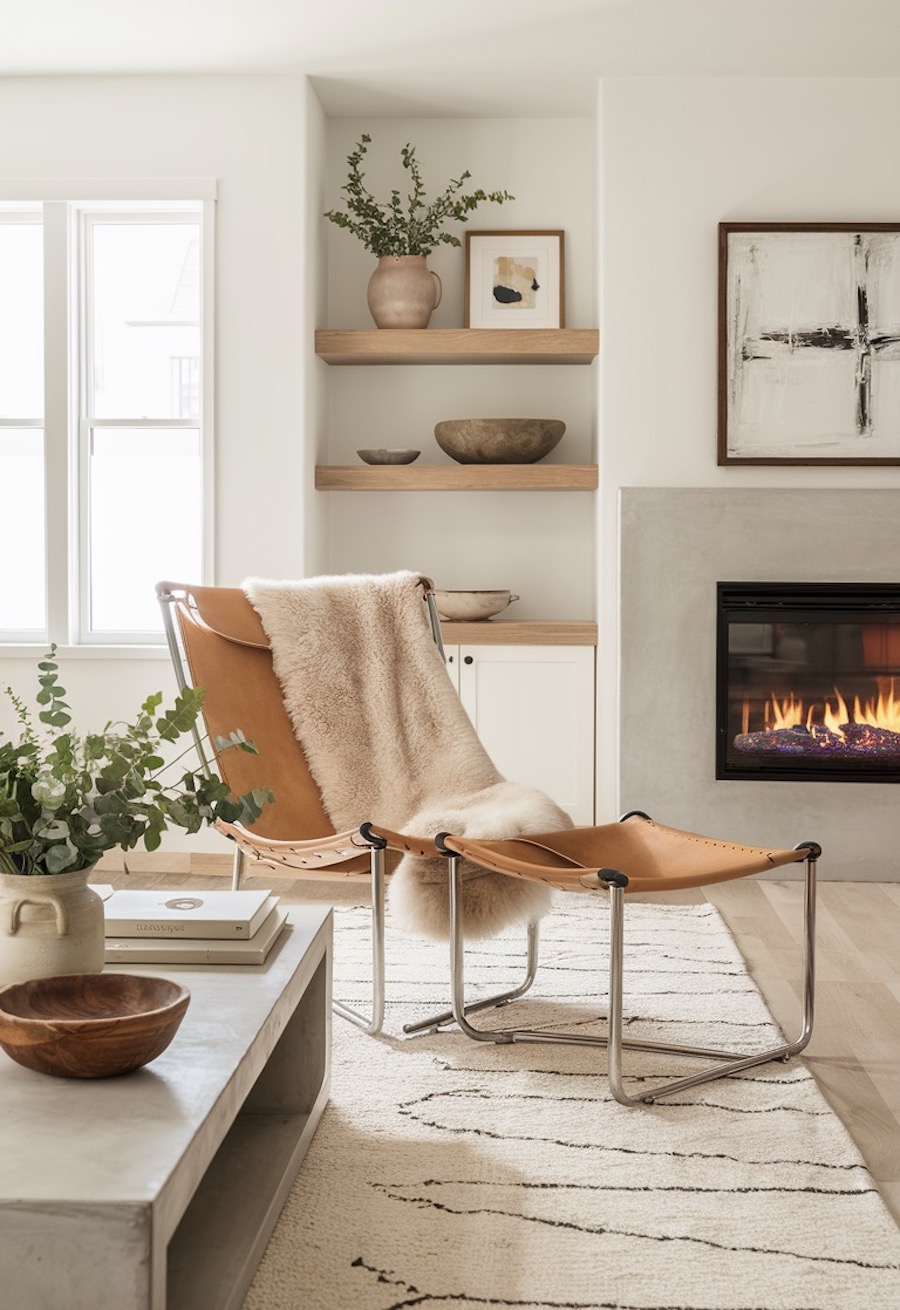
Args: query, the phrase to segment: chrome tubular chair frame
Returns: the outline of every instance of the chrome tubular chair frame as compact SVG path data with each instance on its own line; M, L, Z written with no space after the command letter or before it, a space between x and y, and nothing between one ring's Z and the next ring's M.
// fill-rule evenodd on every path
M373 836L367 838L372 844L370 850L370 927L371 949L371 1013L367 1017L336 997L332 999L332 1010L370 1035L380 1034L383 1028L385 1009L385 844Z
M457 1013L462 1013L464 1017L488 1008L499 1008L523 996L531 987L536 977L539 953L539 923L533 919L527 926L526 969L523 983L512 989L465 1005L460 998L450 1009L412 1024L403 1024L403 1032L409 1035L422 1035L434 1033L441 1028L458 1022ZM456 941L456 931L454 913L459 917L459 907L461 903L461 890L457 888L456 894L451 897L451 941ZM462 936L462 927L460 923L459 928L460 941ZM460 963L460 977L462 970L462 963Z
M811 1038L814 1016L815 961L816 870L821 849L816 842L801 842L793 849L805 852L804 923L804 988L802 1026L797 1037L766 1050L749 1054L630 1038L623 1036L624 980L624 904L628 878L622 871L606 868L586 872L581 881L590 891L608 891L610 931L608 1012L607 1035L593 1036L513 1028L492 1031L475 1028L466 1016L493 1003L487 1000L475 1006L465 1004L465 959L460 855L444 842L453 835L444 832L436 838L436 846L448 858L451 932L450 970L453 1019L465 1035L475 1040L500 1044L527 1042L604 1047L608 1048L608 1079L612 1097L621 1104L632 1106L651 1103L678 1092L758 1065L778 1060L785 1061L803 1050ZM716 1060L715 1068L669 1082L660 1087L632 1095L625 1088L623 1051L627 1049ZM494 1004L502 1004L506 998L495 998Z
M385 1006L385 890L386 886L385 841L370 831L365 823L359 833L343 834L343 842L328 837L321 843L269 842L273 852L282 847L296 857L293 866L322 872L368 850L370 863L371 946L372 974L370 1013L363 1014L336 997L332 1002L332 1011L370 1035L379 1035L383 1030ZM157 595L162 610L165 634L179 691L191 686L187 673L187 658L173 614L175 604L188 604L186 590L178 584L163 582L157 586ZM239 825L230 825L226 834L234 844L232 889L239 890L247 859L277 872L278 862L266 860L263 852L253 844L241 845L242 831ZM203 770L211 777L213 770L200 730L195 722L192 731L193 739ZM439 621L431 592L426 596L433 633L441 651ZM303 846L310 849L301 854Z

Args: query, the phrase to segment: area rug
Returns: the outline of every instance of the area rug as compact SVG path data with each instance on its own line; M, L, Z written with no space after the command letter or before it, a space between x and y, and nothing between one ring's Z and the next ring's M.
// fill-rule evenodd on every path
M585 1047L477 1044L452 1031L413 1039L402 1037L402 1024L442 1006L447 996L446 948L389 929L388 982L390 1036L374 1039L336 1018L332 1098L245 1301L245 1310L455 1310L498 1306L518 1310L865 1310L900 1306L900 1235L852 1141L800 1063L770 1065L695 1089L659 1105L630 1109L611 1101L605 1079L605 1052ZM728 931L714 906L628 905L625 947L634 963L625 981L630 1033L721 1046L771 1043L777 1030ZM544 923L539 977L514 1023L590 1032L602 1014L607 936L603 906L565 896ZM336 993L360 1007L366 1003L367 914L355 909L336 910ZM500 990L521 975L521 941L512 935L472 948L470 970L472 986ZM657 1055L630 1056L630 1071L649 1084L673 1073ZM507 1006L478 1021L507 1025L514 1010Z

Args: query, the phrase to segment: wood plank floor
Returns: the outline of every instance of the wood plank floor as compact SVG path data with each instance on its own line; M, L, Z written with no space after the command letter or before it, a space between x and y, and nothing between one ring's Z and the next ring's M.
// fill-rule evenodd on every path
M817 926L817 1007L813 1039L802 1058L860 1150L895 1219L900 1223L900 884L822 882L819 886ZM713 887L704 892L669 893L668 899L680 902L708 899L716 905L729 926L774 1017L790 1034L796 1031L801 986L802 882L746 879ZM105 863L97 875L117 886L230 886L222 856L196 861L187 873L184 857L135 857L129 877ZM366 902L366 883L268 878L264 880L287 902Z
M821 882L818 894L816 1019L811 1043L801 1057L853 1137L895 1218L900 1223L900 884ZM802 937L801 885L797 883L745 879L708 889L708 898L721 910L776 1020L795 1032L797 1007L801 989L800 952Z

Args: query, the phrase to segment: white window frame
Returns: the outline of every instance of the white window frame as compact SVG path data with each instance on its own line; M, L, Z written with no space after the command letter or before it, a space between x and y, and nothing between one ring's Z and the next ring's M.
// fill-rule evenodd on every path
M0 652L23 656L55 642L63 654L94 653L132 654L165 653L162 632L91 633L89 627L89 518L87 464L91 429L105 426L200 427L203 528L201 582L212 582L215 576L214 431L214 355L215 181L207 178L146 182L131 181L0 181L0 204L23 204L22 212L43 212L44 231L45 477L47 611L47 633L8 634ZM199 420L94 419L89 413L87 379L90 336L81 289L88 287L84 235L92 221L135 221L152 216L163 221L183 221L188 212L198 217L201 230L201 366Z
M20 224L26 221L44 227L43 206L39 203L19 201L14 206L0 211L0 224ZM44 452L45 498L47 479L46 429L45 416L22 416L0 417L0 428L9 428L39 430L44 429ZM45 634L38 630L24 630L15 634L4 631L0 637L0 641L35 643L46 640ZM49 569L49 561L45 554L45 587Z

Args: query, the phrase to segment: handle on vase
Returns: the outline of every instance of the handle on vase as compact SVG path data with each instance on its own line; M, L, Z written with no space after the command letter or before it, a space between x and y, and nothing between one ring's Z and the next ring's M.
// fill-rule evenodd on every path
M433 308L434 310L440 305L442 297L442 283L438 274L433 270L429 270L432 276L435 280L437 284L436 293L436 297Z
M11 936L16 934L20 925L20 911L23 906L28 905L40 906L46 904L53 906L55 912L57 935L61 937L68 934L69 928L68 911L63 901L59 896L49 893L35 893L15 899L9 907L8 916L8 929Z

